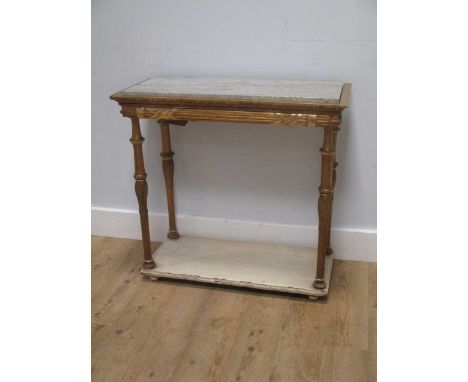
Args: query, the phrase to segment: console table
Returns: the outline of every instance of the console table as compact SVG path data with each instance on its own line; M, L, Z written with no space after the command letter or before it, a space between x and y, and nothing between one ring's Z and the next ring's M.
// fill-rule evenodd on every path
M313 300L328 294L333 258L330 240L333 195L336 177L335 147L343 110L347 108L351 85L336 81L305 81L204 78L150 78L114 94L110 98L118 102L123 116L131 119L135 172L135 190L139 205L144 257L142 274L154 280L161 277L303 294ZM170 124L184 126L190 121L213 121L291 125L309 128L322 127L324 132L323 144L320 150L321 166L320 196L318 203L319 228L317 249L209 239L179 235L176 224L173 175L174 167L169 128ZM155 252L151 253L147 203L148 189L142 149L143 139L140 129L139 119L155 119L159 122L162 138L162 164L167 196L169 228L167 238Z

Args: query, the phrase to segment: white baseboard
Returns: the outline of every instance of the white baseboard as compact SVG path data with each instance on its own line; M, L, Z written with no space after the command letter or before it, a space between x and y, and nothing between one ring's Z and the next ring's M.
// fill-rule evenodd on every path
M292 245L302 247L317 247L318 227L256 222L192 216L186 215L177 215L177 221L178 231L183 234L208 238L249 241L273 244ZM332 245L336 259L375 262L377 258L377 230L349 229L332 229ZM92 207L92 234L98 236L104 236L135 239L141 239L140 223L138 211ZM151 241L160 241L165 238L167 231L167 214L149 213Z

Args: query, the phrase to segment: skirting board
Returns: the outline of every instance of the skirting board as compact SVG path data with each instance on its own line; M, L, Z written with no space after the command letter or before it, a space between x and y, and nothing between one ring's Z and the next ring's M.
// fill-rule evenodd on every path
M318 231L317 227L268 223L182 215L177 215L177 226L180 233L186 235L217 239L256 242L270 244L290 245L299 247L316 248L317 244ZM373 262L377 261L377 230L349 229L334 228L332 232L332 244L335 259ZM140 223L138 211L92 207L92 235L136 239L141 239ZM167 228L167 214L157 213L150 213L149 217L151 241L161 241L166 238Z

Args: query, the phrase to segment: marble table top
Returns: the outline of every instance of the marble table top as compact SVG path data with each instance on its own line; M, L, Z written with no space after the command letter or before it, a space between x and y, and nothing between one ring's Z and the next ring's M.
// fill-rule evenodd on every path
M235 98L251 100L291 101L336 103L340 101L343 82L337 81L286 80L250 79L211 78L189 77L174 77L172 78L150 78L119 92L119 96L146 96L212 98Z

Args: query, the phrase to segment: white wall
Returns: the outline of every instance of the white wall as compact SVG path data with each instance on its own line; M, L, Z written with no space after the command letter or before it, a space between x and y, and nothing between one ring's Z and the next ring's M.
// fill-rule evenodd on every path
M337 80L353 83L351 108L344 113L344 122L339 137L337 157L339 164L334 209L334 227L376 229L376 0L219 0L92 0L92 205L98 207L136 210L137 206L133 185L133 158L130 138L130 120L121 116L118 105L109 99L110 94L145 78L153 76L205 76ZM317 225L317 206L322 129L198 122L182 127L171 127L175 166L176 206L178 214L311 226ZM160 130L153 121L142 121L142 132L146 139L144 146L150 193L148 198L150 213L166 212L165 197L160 156Z

